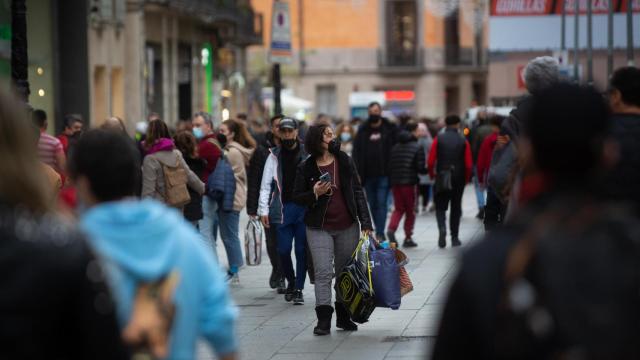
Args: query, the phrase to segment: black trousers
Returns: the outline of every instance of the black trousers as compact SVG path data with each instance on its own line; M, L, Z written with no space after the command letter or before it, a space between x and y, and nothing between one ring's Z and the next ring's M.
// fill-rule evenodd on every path
M487 199L485 209L485 214L484 221L485 231L490 231L495 229L501 225L504 219L506 210L506 206L501 202L493 190L489 186L487 193Z
M461 204L464 191L464 185L457 184L453 184L453 189L450 191L445 191L434 194L434 199L436 210L436 216L438 223L438 227L441 234L446 234L446 219L445 215L450 206L449 222L451 234L454 237L458 237L460 221L462 214Z
M282 276L281 266L277 249L277 224L272 224L265 232L267 253L274 272Z
M421 207L426 208L430 199L430 195L431 185L427 184L428 185L424 185L420 184L418 187L419 193L422 198L422 203Z

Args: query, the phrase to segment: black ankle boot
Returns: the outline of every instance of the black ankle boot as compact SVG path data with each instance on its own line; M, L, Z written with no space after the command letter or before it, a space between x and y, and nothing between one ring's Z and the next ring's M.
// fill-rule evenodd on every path
M437 209L436 213L436 217L439 231L439 235L438 244L439 248L443 248L446 247L446 213L443 211L438 211Z
M342 329L346 331L357 331L358 327L355 323L351 321L350 316L346 308L343 304L339 302L335 302L336 320L336 327Z
M331 322L332 314L334 309L329 305L320 305L315 308L316 313L318 321L317 325L313 331L315 335L326 335L330 334Z

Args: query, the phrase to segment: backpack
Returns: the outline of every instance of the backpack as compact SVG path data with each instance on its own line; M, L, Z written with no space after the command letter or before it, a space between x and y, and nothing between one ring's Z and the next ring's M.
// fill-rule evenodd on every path
M233 202L236 189L235 175L231 166L227 159L225 151L217 163L214 172L209 177L207 181L207 196L213 201L218 202L222 211L229 211L233 210Z
M188 179L187 171L181 166L179 159L176 159L176 166L173 167L162 164L163 176L164 174L165 190L164 199L166 204L173 207L181 208L190 202L191 200L187 187Z

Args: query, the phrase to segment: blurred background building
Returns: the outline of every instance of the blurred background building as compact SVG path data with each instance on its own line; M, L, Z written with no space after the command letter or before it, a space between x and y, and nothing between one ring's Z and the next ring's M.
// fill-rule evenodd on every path
M254 12L248 0L26 0L29 64L30 102L34 107L44 109L57 130L61 129L63 114L78 113L93 125L98 125L109 116L120 116L131 126L154 112L173 125L180 119L189 119L196 110L214 111L219 121L223 113L233 116L247 108L246 46L262 43L262 17ZM0 85L7 86L10 80L11 1L0 1Z
M291 0L290 5L291 25L294 60L291 65L283 66L283 86L289 89L294 96L312 103L314 112L340 118L347 118L366 115L366 106L371 101L383 102L384 108L396 114L404 113L433 117L462 112L474 103L484 103L487 96L487 27L489 11L486 0ZM270 64L266 62L268 49L264 47L250 47L249 75L269 80ZM266 30L270 27L273 0L252 0L253 7L264 16ZM270 44L270 33L265 31L263 44Z

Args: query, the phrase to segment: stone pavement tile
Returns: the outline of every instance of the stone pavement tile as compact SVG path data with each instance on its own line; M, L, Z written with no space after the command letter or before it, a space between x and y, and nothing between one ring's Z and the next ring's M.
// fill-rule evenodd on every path
M335 360L371 360L384 359L386 355L393 346L394 344L391 342L352 342L348 339L339 347L334 351L328 359Z
M387 355L386 359L393 357L408 357L406 356L420 357L424 358L426 356L427 346L427 338L416 338L409 341L400 341L395 344Z
M270 360L325 360L330 354L324 353L300 352L302 353L295 353L285 354L279 353L273 356Z

